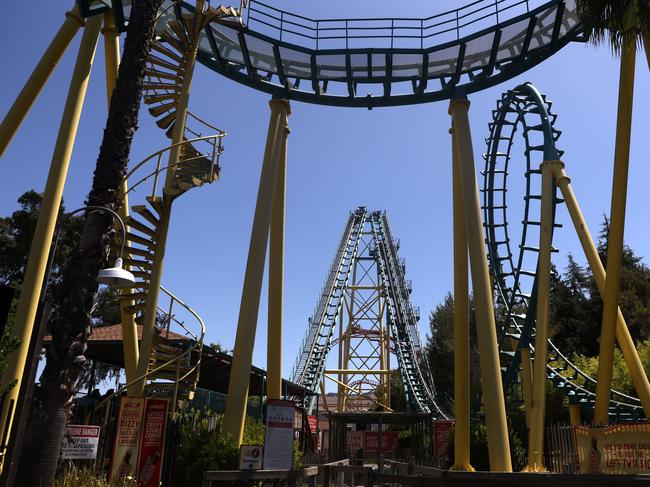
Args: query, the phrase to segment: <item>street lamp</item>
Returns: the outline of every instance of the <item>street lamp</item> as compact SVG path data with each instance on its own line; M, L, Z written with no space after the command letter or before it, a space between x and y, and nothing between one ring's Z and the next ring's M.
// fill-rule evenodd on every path
M13 485L20 458L29 408L25 406L31 402L31 394L34 386L35 374L38 362L35 356L42 346L43 332L41 325L47 285L50 279L54 259L62 227L58 226L49 255L46 274L40 296L38 309L24 369L24 380L21 385L17 402L13 430L14 434L9 435L9 445L5 452L10 459L5 464L7 472L4 477L5 485ZM113 267L100 270L97 277L97 282L117 289L132 287L135 283L135 278L133 274L122 267L123 263L122 257L124 252L126 237L126 227L121 217L114 211L109 208L101 206L85 206L66 214L63 218L68 218L75 214L85 211L89 214L96 212L106 212L111 214L120 224L122 232L122 241L120 251Z
M97 278L97 282L111 287L116 289L132 287L135 283L135 278L133 274L122 267L123 263L122 259L126 240L126 228L123 220L116 212L106 207L100 206L87 206L74 210L66 215L66 219L79 212L91 210L88 214L96 212L103 211L110 213L120 224L122 231L122 236L120 252L113 267L103 269L99 271ZM58 231L55 240L53 248L53 254L56 250L60 231Z

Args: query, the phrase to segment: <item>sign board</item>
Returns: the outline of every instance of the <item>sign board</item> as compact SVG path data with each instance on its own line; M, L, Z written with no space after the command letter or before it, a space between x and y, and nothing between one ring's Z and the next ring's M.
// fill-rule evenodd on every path
M319 451L319 443L318 420L318 416L307 415L307 419L311 436L313 443L314 450Z
M272 399L268 399L267 406L266 431L264 449L264 459L263 463L264 469L292 470L293 458L294 425L295 417L295 403L291 401Z
M138 460L138 466L137 483L138 487L158 487L160 483L160 479L164 450L165 437L167 421L168 399L147 398L145 406L143 425L141 429L140 446L140 450Z
M364 431L346 431L346 448L351 454L355 455L360 449L364 448Z
M454 423L452 420L436 420L434 423L434 455L440 459L448 460L448 446L450 433L453 429Z
M240 450L240 455L239 468L242 470L257 470L262 468L262 464L263 454L262 456L263 446L261 445L241 445Z
M120 404L118 416L118 421L115 438L109 478L111 481L130 476L135 476L136 468L136 463L140 438L140 430L144 407L144 398L124 397L120 397Z
M97 454L100 431L100 426L80 425L67 425L65 431L61 452L61 458L64 459L77 460L75 459L90 460L95 459Z
M380 432L366 431L364 434L364 455L374 455L379 454L380 450L379 439ZM397 431L386 431L381 433L381 453L389 453L393 452L397 449L399 432Z
M633 424L613 425L602 428L575 427L575 436L581 473L624 474L650 474L650 424Z

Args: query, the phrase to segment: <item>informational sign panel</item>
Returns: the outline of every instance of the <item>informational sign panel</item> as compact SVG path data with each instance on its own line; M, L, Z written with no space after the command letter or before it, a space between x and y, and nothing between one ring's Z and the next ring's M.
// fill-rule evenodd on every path
M386 431L381 433L381 453L392 453L397 449L399 432L397 431ZM364 434L364 455L374 455L379 454L379 432L366 431Z
M453 429L454 423L452 420L436 420L434 423L434 455L440 459L448 460L448 446L450 433Z
M130 476L134 477L136 472L136 466L140 436L140 430L144 407L145 398L121 397L118 417L118 421L109 476L111 481Z
M263 446L261 445L241 445L240 450L240 464L239 468L242 470L257 470L262 468L263 454L262 456Z
M61 457L64 459L77 460L75 459L87 460L91 460L96 458L98 447L100 432L100 426L80 425L67 425L65 431L64 439L62 444Z
M581 473L624 474L650 474L650 424L624 424L598 428L579 427L574 429Z
M140 448L138 463L137 483L138 487L159 487L163 457L167 419L168 403L168 399L147 398L145 406L143 425L141 429Z
M267 402L267 410L266 431L264 449L264 469L292 470L293 456L294 426L295 416L295 405L293 401L289 401L270 399Z
M308 423L313 443L314 450L318 450L319 445L318 422L318 417L316 416L308 415L307 418Z
M354 455L359 450L364 448L364 431L346 431L346 448L350 453Z

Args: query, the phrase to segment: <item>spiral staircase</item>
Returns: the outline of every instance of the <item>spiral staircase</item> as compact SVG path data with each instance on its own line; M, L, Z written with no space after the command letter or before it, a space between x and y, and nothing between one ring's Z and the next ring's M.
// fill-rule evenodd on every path
M192 400L199 378L205 324L198 314L179 298L162 286L158 288L151 276L159 253L164 254L167 226L174 201L188 191L219 180L219 162L223 149L222 141L226 133L187 111L180 141L153 154L134 166L125 177L126 196L132 201L138 192L146 188L144 201L130 207L131 211L125 221L127 228L124 264L133 274L136 279L135 285L118 296L122 312L139 324L143 322L151 300L156 300L156 317L151 351L146 375L130 381L128 385L145 379L147 395L170 397L174 408L179 400ZM183 109L182 96L184 83L191 81L194 59L192 52L198 47L202 27L208 22L221 20L225 23L239 23L239 11L229 7L208 8L203 14L185 13L177 18L175 11L177 4L169 4L160 11L156 29L157 34L148 57L143 97L149 112L169 139L174 139L179 110Z

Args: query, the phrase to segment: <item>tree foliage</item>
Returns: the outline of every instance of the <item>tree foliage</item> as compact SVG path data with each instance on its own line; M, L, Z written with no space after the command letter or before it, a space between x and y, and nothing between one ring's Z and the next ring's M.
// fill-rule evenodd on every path
M591 41L597 44L608 41L614 52L619 53L626 40L633 40L640 45L643 38L648 39L650 35L650 2L646 0L577 0L577 13L584 26L585 32Z
M455 348L454 327L454 299L449 292L442 301L430 315L429 319L430 325L430 331L426 341L426 352L439 404L442 409L449 412L453 411L454 383L454 352ZM476 323L473 299L470 299L470 397L478 397L480 390L479 358L476 340Z

